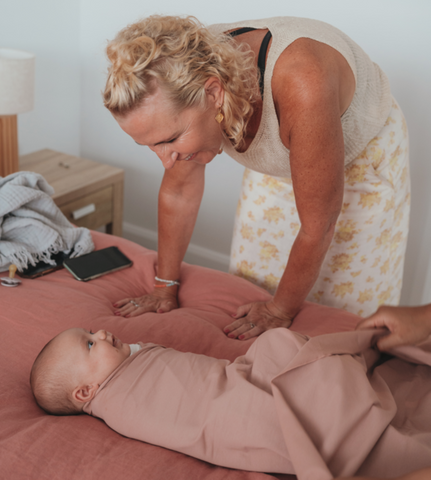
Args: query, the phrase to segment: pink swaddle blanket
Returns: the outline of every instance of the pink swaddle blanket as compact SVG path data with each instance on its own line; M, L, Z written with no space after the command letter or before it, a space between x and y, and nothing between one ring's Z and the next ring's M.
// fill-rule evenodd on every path
M232 362L190 353L185 353L153 344L142 344L142 349L124 362L100 387L92 401L85 405L84 412L102 419L113 429L123 435L184 453L221 466L261 472L296 473L299 479L321 480L358 473L373 475L399 475L431 464L431 339L419 347L399 349L404 359L392 358L381 364L381 355L371 347L380 331L344 332L310 338L285 329L273 329L261 335L245 354ZM412 381L418 388L412 394Z

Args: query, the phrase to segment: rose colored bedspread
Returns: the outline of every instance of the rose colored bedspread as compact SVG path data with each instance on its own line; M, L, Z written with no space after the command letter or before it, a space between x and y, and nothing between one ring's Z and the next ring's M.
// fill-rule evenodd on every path
M239 305L256 300L268 299L266 292L242 279L205 268L184 264L181 277L180 301L183 308L164 314L149 313L129 319L114 316L112 303L124 297L141 295L151 290L155 271L156 256L154 252L120 238L93 232L96 249L116 245L134 261L134 267L84 283L76 281L65 269L34 280L23 279L23 285L13 289L0 287L0 327L2 346L0 353L0 477L7 479L117 479L121 478L154 480L174 478L180 480L265 480L275 476L262 473L247 472L218 467L175 452L123 437L109 429L102 421L85 415L74 417L56 417L47 415L38 408L32 397L28 381L29 373L33 360L47 341L59 332L72 327L83 327L94 331L101 328L107 329L126 342L131 343L141 340L161 344L182 351L188 351L231 360L245 353L253 342L228 339L222 331ZM300 312L291 329L313 336L325 333L353 330L359 318L354 315L330 308L309 304ZM316 394L310 382L310 394Z

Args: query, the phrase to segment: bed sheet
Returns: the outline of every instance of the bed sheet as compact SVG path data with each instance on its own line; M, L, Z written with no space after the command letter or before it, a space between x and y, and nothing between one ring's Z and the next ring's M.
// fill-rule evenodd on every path
M231 315L240 305L253 301L262 301L270 298L267 292L245 280L222 272L184 263L181 271L180 309L165 314L147 313L130 319L114 316L113 302L126 297L140 296L152 290L157 258L155 252L121 238L92 231L96 249L116 245L135 263L131 268L101 277L86 283L77 281L64 269L36 279L23 279L23 284L15 289L0 287L0 327L2 346L0 353L0 452L1 478L16 479L115 479L119 478L157 480L172 478L180 480L237 480L294 479L293 476L241 471L218 467L172 451L126 438L109 429L101 420L84 415L73 417L56 417L45 414L34 402L29 385L29 373L35 357L48 340L66 328L81 327L95 331L104 328L130 344L139 341L157 343L183 351L189 351L232 360L246 352L254 340L242 341L227 338L221 329L231 322ZM348 312L308 303L303 308L296 318L291 329L311 336L354 329L360 318Z

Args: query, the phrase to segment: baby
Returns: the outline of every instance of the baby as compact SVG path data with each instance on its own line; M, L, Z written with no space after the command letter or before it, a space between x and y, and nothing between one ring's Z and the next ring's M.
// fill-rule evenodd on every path
M392 396L389 386L394 383L402 391L399 383L423 376L423 392L417 394L417 405L431 405L430 371L431 359L431 338L422 348L410 347L401 355L411 363L395 358L379 365L379 353L371 347L383 331L363 331L339 333L310 338L283 328L272 329L259 336L246 353L233 362L175 350L151 343L129 345L104 330L93 333L79 327L61 333L45 346L32 367L30 383L37 402L46 412L58 415L86 413L104 420L107 425L122 435L183 453L217 465L244 470L280 473L296 473L299 478L332 478L330 472L335 475L352 475L363 465L368 465L363 472L372 475L392 463L407 472L416 468L429 466L431 433L427 408L406 411L410 422L419 431L405 434L389 423L404 407L406 399ZM379 449L378 457L370 455L374 447ZM417 449L418 438L423 438L424 445Z
M245 356L231 362L191 353L184 353L152 343L129 345L103 329L93 333L81 328L74 328L60 333L45 346L36 359L31 372L30 381L34 396L39 406L49 413L57 415L69 415L85 413L101 418L112 428L123 435L184 453L218 465L246 470L289 473L293 471L275 411L269 381L259 382L259 373L251 382L250 373L253 362Z
M139 344L131 345L123 343L112 334L103 330L93 333L81 328L74 328L62 332L46 344L36 359L31 370L30 381L34 396L39 406L47 412L56 415L69 415L82 413L84 404L92 399L100 385L117 367L133 353L141 348Z

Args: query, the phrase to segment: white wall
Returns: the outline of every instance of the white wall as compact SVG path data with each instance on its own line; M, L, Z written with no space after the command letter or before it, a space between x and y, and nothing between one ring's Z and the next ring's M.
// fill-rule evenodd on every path
M149 149L138 146L122 132L102 105L101 92L104 86L106 65L103 51L107 40L112 38L118 30L141 17L151 14L193 14L206 24L281 15L303 16L326 21L343 30L365 49L372 59L380 65L389 77L393 92L404 111L409 127L411 143L412 205L411 231L407 251L403 298L404 303L431 301L431 292L425 291L425 282L431 290L430 248L431 238L431 189L427 187L431 174L431 147L428 139L431 128L431 65L430 58L431 32L428 23L431 16L431 3L427 0L309 0L246 0L207 2L200 0L159 0L156 5L140 0L72 0L61 2L53 0L2 0L0 24L0 45L34 51L37 56L37 76L36 107L34 112L20 116L20 145L23 152L48 146L125 168L126 174L125 215L125 235L154 248L155 240L158 189L163 173L162 164ZM206 261L207 265L223 268L229 255L232 228L243 168L223 154L208 166L205 195L192 241L194 245L187 260Z
M35 110L18 116L19 142L20 155L48 147L76 155L80 153L80 21L80 0L69 0L63 3L56 0L0 0L0 47L25 50L36 54Z

